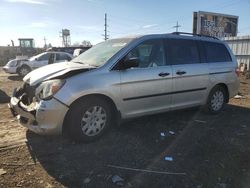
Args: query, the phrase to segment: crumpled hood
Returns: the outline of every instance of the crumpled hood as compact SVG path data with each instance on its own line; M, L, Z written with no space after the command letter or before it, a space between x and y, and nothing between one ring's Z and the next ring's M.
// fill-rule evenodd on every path
M75 63L69 62L63 62L61 63L56 63L49 65L44 66L35 70L34 70L28 74L23 78L23 81L30 84L32 86L33 86L43 81L56 77L63 75L71 71L82 69L87 69L94 68L88 65Z

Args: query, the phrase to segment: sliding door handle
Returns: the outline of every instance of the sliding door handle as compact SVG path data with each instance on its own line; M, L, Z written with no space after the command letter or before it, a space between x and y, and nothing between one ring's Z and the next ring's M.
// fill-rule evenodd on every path
M164 77L169 75L171 74L166 72L162 72L158 74L160 77Z
M187 73L184 71L177 71L176 74L178 75L182 75Z

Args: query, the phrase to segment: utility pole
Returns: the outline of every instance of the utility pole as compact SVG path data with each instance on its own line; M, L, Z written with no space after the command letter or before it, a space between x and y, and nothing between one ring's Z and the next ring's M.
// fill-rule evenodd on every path
M107 15L105 12L105 18L104 31L104 40L110 39L107 37L109 37L107 33L108 32L107 29L108 25L107 24Z
M178 20L177 23L174 27L173 25L173 28L176 28L176 32L178 32L178 28L182 26L178 24Z
M62 37L63 39L62 32L59 32L59 37L62 42L62 46L63 48L64 44Z
M44 35L44 47L47 48L46 39Z

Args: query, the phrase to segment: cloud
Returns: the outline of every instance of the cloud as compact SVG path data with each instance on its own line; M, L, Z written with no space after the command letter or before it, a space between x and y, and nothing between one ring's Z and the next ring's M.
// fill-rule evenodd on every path
M141 27L145 29L151 28L159 25L157 24L148 24L150 25L145 25Z
M28 27L35 28L43 28L47 26L47 24L43 22L34 22L29 25L28 26Z
M46 5L47 3L43 1L35 0L4 0L10 3L24 3L29 4L42 5Z
M97 0L87 0L88 2L95 3L100 2Z
M79 25L76 27L85 31L93 31L91 32L96 31L101 31L104 29L99 26L83 26Z

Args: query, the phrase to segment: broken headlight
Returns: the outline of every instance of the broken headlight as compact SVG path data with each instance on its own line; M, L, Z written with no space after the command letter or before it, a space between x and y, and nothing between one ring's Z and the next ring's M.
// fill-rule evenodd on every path
M43 82L37 89L36 93L37 93L40 99L44 100L48 100L52 98L62 87L65 83L66 82L65 80L55 79L56 80L51 80Z

